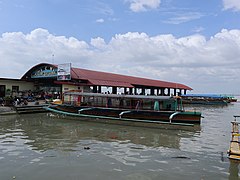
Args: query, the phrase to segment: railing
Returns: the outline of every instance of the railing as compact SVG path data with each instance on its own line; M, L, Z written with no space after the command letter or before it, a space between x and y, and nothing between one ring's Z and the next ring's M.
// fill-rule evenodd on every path
M177 116L175 115L182 113L180 112L174 112L174 113L170 115L169 119L170 125L172 122L172 120L174 116Z
M119 118L121 119L122 115L127 113L131 113L133 111L124 111L119 114Z
M92 107L89 107L91 108L85 108L78 110L78 114L81 114L82 111L91 110L96 108Z

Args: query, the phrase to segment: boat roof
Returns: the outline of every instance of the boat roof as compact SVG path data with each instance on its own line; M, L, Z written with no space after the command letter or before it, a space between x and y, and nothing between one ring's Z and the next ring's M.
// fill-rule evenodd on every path
M130 99L140 99L157 100L174 100L175 98L171 96L160 96L144 95L133 95L117 94L110 94L94 93L78 92L65 92L64 95L77 95L81 96L98 97L115 98Z

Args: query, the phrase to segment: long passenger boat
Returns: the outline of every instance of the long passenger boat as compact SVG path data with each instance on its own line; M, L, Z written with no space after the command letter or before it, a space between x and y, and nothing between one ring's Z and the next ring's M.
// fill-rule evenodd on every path
M118 124L123 124L141 126L147 126L152 127L168 125L173 126L177 125L180 126L194 126L194 124L200 124L201 118L201 113L196 111L186 111L183 109L182 102L181 98L161 96L130 95L105 94L97 93L69 92L65 92L63 98L63 104L54 104L44 108L48 110L53 112L70 116L79 117L80 120L85 120L90 118L98 122L104 122Z

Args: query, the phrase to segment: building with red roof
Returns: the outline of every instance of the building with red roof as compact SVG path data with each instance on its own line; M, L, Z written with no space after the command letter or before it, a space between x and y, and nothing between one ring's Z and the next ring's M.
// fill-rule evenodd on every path
M193 89L183 84L171 82L149 79L140 77L136 77L111 73L90 70L79 68L71 67L70 64L57 65L45 63L40 63L33 67L29 70L22 76L21 80L31 82L35 85L36 91L40 90L58 94L62 93L69 90L79 90L83 92L95 92L102 93L107 92L115 94L120 93L152 95L177 95L178 93L182 94L186 94L187 90L191 90Z

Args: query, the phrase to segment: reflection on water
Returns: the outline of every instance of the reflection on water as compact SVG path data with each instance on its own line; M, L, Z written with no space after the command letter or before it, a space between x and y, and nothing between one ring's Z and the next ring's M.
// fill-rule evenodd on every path
M83 122L55 116L48 116L48 114L34 114L14 116L0 116L0 179L12 179L13 177L17 179L228 179L238 179L239 169L238 164L230 162L227 158L226 153L229 146L231 127L232 115L236 115L239 111L240 103L223 107L205 106L196 106L195 109L203 111L203 118L200 131L169 130L137 127L105 124L89 122Z
M58 118L53 116L50 118L45 114L39 114L39 118L32 115L13 116L10 120L8 116L6 120L2 120L0 123L1 128L0 132L2 141L2 144L23 143L33 150L45 151L52 149L57 149L65 151L69 151L74 150L80 140L92 140L110 142L116 141L137 144L154 147L166 147L179 149L180 145L180 139L184 137L186 138L194 135L195 132L186 132L178 130L170 130L125 126L114 125L99 123L75 121L64 118Z
M229 180L235 180L240 179L239 176L239 167L238 169L239 165L239 162L235 161L230 160L232 161L230 161L229 172Z

